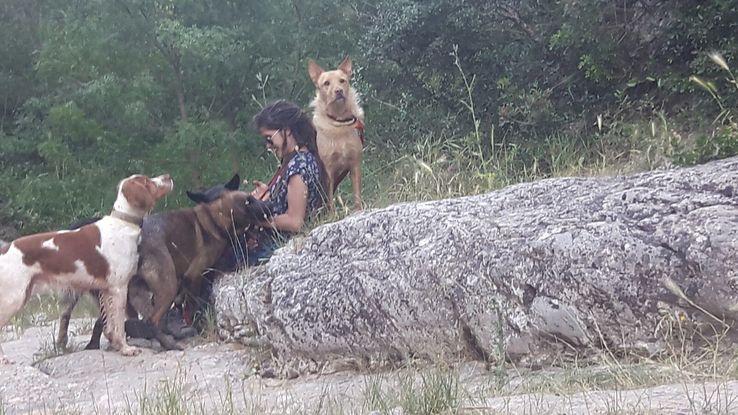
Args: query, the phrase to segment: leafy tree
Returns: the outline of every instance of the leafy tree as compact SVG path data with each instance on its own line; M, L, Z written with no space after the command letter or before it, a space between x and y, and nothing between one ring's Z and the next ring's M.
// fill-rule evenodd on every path
M315 90L306 73L306 59L315 58L325 67L334 66L347 54L355 61L354 83L363 95L369 123L370 157L412 151L429 136L445 138L447 151L472 148L477 160L491 160L506 150L520 169L550 169L539 160L542 146L565 137L576 146L590 148L601 140L602 119L611 125L660 115L672 117L688 128L719 118L719 133L705 135L695 152L680 148L675 157L686 164L734 154L738 148L732 117L717 117L738 105L738 96L723 69L710 62L707 52L719 52L727 62L738 62L738 0L656 2L651 0L591 0L542 2L535 0L394 0L329 2L325 0L277 0L268 2L217 0L4 0L0 8L0 92L0 200L5 201L0 218L27 232L66 224L75 218L107 211L117 180L131 173L170 171L181 189L222 180L235 171L252 178L266 178L273 167L250 128L250 119L267 101L286 97L307 106ZM722 91L718 102L700 86L688 80L694 75L715 91ZM609 138L616 145L628 146L630 138L625 133ZM188 203L180 196L166 201L165 208Z

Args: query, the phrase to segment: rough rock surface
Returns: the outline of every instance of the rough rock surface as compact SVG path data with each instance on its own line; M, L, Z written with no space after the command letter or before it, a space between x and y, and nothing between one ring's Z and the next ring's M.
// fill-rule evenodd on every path
M732 324L738 312L738 157L695 167L656 171L625 177L593 178L560 178L516 185L484 195L429 202L394 205L384 209L358 213L342 221L318 227L305 237L278 251L267 265L222 278L216 288L217 317L222 337L252 345L268 345L281 359L325 360L335 356L366 358L437 357L450 354L475 359L535 361L566 351L585 352L607 348L608 352L635 350L647 352L658 350L659 327L670 314L719 329Z

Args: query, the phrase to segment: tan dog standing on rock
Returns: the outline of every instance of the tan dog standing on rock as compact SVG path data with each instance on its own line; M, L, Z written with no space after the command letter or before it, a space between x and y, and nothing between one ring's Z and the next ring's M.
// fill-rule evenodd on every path
M103 312L106 316L105 333L113 348L126 356L137 355L140 350L127 344L124 329L128 284L135 272L138 264L138 246L140 239L143 217L151 211L157 201L173 190L173 182L168 174L151 179L142 175L133 175L121 181L118 186L118 194L112 212L98 221L73 231L61 231L38 234L22 237L3 247L0 253L0 329L23 307L31 295L46 288L78 291L99 290ZM0 348L0 363L10 363Z
M362 209L361 192L361 167L364 137L364 112L360 105L358 94L350 84L352 73L352 62L347 56L335 70L325 72L312 58L308 64L308 73L316 88L316 96L311 105L314 110L313 122L317 132L317 144L320 157L325 166L328 183L327 195L329 208L333 209L333 196L341 181L350 173L354 200L354 208L358 210Z

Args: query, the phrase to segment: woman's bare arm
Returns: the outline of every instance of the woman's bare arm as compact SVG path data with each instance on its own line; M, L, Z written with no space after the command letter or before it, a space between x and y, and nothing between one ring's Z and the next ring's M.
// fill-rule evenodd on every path
M291 232L295 233L300 231L304 225L308 198L308 190L307 186L300 175L296 174L291 177L287 185L287 199L288 209L284 214L278 215L273 217L270 223L263 224L266 227L270 227L277 230Z

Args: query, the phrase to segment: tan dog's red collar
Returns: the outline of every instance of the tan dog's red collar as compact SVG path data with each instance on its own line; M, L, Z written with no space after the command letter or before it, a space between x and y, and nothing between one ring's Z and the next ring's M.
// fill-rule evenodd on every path
M352 115L351 117L341 119L334 117L330 114L326 114L331 120L337 123L347 125L351 125L355 123L358 119L358 118Z
M365 142L365 127L363 122L357 117L353 116L349 118L341 119L336 118L328 114L326 114L331 120L339 124L347 126L352 125L357 131L359 137L361 142L363 146Z
M117 210L113 210L109 215L109 216L123 221L141 228L143 223L143 218L125 213Z

